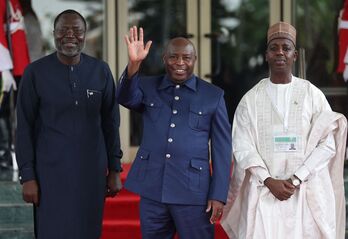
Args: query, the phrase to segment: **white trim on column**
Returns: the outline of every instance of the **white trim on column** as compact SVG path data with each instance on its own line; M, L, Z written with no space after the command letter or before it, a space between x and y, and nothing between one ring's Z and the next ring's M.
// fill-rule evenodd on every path
M283 21L290 23L292 23L292 11L293 5L295 0L284 0L282 1L283 5L283 9L281 9L281 0L269 0L270 14L270 25L271 25L281 20L281 10L283 13Z
M128 62L128 58L127 47L125 47L124 37L128 31L128 19L129 14L128 7L128 0L123 0L121 1L117 1L116 11L117 27L117 39L114 44L117 42L117 71L118 73L117 78L119 78L124 70ZM130 162L134 160L133 156L130 152L130 111L124 107L120 106L121 124L120 128L121 146L124 153L122 162ZM109 1L115 1L111 0Z
M186 8L187 28L187 33L192 35L194 36L190 39L195 46L197 51L197 53L199 53L198 30L198 0L187 0L186 3ZM196 65L194 70L194 74L199 75L198 68L199 70L198 64L200 63L198 59L197 60Z
M272 25L277 22L280 21L281 15L280 4L280 0L270 0L269 3L270 10L269 21L269 25Z
M105 59L108 63L110 67L112 73L114 77L116 73L116 45L112 44L116 36L116 30L115 32L116 26L115 27L116 19L115 10L116 8L115 1L105 0L105 32L104 30L105 35L104 46L103 48Z
M284 18L283 20L288 23L293 24L292 19L293 21L292 16L292 7L293 1L285 0L283 2L283 12Z
M203 36L207 34L211 33L212 29L211 28L211 1L203 0L201 0L199 6L200 15L199 13L200 21L199 19L200 26L199 24L200 29L199 34L200 32L199 38L200 36L200 47L199 45L200 51L199 57L200 67L199 66L200 71L199 74L201 78L209 82L211 82L211 78L205 78L205 75L210 74L212 74L211 59L212 59L211 52L211 38Z
M106 41L103 45L107 47L104 50L105 56L108 63L116 81L119 78L126 66L128 60L127 55L127 49L124 45L123 36L127 33L128 25L128 0L121 0L117 1L113 0L105 0L106 26ZM121 106L120 105L120 110L121 122L120 129L121 147L124 154L121 162L128 162L134 159L130 159L130 123L129 110Z

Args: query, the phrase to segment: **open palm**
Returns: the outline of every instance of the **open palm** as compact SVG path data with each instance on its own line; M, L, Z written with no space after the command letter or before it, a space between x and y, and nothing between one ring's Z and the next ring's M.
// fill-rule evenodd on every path
M137 28L138 27L134 26L130 28L129 35L125 35L125 39L128 49L129 62L139 62L145 59L148 54L150 48L152 43L151 41L148 41L144 48L143 34L143 30L141 27L139 30L139 37L138 34Z

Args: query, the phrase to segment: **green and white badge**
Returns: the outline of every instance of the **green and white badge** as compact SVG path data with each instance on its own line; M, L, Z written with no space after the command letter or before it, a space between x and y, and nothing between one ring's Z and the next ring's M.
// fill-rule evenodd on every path
M298 151L299 143L299 137L295 135L276 135L278 136L274 136L273 140L274 148L274 152L296 152Z

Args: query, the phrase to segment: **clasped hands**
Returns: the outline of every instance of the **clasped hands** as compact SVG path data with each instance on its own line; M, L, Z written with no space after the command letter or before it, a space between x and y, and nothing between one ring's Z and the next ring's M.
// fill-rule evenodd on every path
M278 200L283 201L288 199L294 194L297 187L296 187L292 184L291 179L286 180L276 179L269 177L264 181L264 185L267 186L270 191Z

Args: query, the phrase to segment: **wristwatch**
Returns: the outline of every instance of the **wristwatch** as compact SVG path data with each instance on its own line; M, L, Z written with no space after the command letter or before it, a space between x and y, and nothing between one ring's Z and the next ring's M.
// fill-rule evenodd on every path
M296 187L300 185L301 184L301 180L299 179L294 175L290 177L292 184Z

